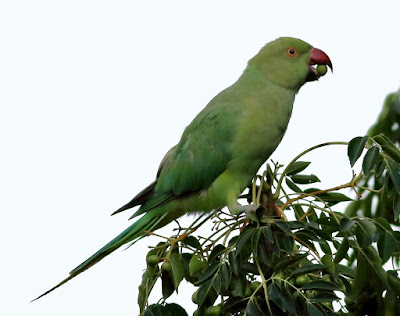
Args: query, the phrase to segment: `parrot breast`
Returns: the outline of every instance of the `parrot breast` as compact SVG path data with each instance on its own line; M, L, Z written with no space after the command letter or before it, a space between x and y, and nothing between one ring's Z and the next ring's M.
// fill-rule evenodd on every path
M274 151L281 141L286 131L291 115L295 96L295 92L270 83L262 90L247 97L245 101L246 107L239 122L237 133L232 145L232 150L234 158L231 162L229 167L236 170L248 173L252 178L258 170Z

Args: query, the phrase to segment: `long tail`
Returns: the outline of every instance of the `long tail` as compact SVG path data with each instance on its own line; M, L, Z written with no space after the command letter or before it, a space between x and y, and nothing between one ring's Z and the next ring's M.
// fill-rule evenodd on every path
M161 216L156 217L150 212L145 215L130 226L120 234L112 240L90 257L70 272L70 275L65 279L52 288L42 294L33 300L32 302L48 294L97 263L105 257L123 245L130 242L133 244L139 240L146 235L144 231L151 231L155 229L159 223L163 220L167 213L165 213Z

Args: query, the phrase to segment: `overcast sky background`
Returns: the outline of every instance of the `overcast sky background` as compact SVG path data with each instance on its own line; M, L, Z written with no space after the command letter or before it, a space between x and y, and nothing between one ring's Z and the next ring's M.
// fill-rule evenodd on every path
M318 1L215 1L13 1L0 2L0 133L1 144L0 167L0 240L2 247L0 290L0 315L138 315L137 296L148 245L158 243L157 238L147 238L126 251L119 251L45 298L33 303L28 302L66 277L67 273L125 228L131 212L114 217L108 216L154 179L160 161L166 151L178 141L183 130L210 99L237 79L250 59L266 43L280 36L298 37L325 51L333 62L334 72L302 88L297 98L287 133L272 159L286 164L302 150L325 141L344 140L363 135L376 118L386 94L400 88L399 1L342 1L329 3ZM323 149L307 157L312 163L310 171L318 174L324 187L341 184L350 179L351 173L344 148ZM190 301L191 292L182 286L180 295L168 301L183 304L191 313L195 306ZM168 235L171 227L163 231ZM152 303L159 299L153 295Z

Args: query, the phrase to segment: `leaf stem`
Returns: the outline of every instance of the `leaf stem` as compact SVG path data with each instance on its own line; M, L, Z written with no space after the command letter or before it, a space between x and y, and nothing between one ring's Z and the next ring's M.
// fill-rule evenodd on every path
M265 298L268 308L269 311L271 315L273 315L269 300L267 286L267 280L266 280L261 268L257 259L255 257L254 260L256 264L257 268L262 280L262 284L264 291Z
M334 141L332 142L327 142L319 144L309 148L298 155L288 164L282 173L280 178L278 182L277 189L274 196L278 197L280 193L280 190L282 182L286 174L289 169L299 158L312 151L319 148L332 145L348 145L348 142Z
M289 200L279 207L283 210L287 208L288 206L289 205L298 200L302 199L306 197L320 195L318 194L328 193L328 192L340 190L345 188L354 187L354 185L353 180L348 183L338 186L328 189L320 190L309 193L304 193L296 197Z

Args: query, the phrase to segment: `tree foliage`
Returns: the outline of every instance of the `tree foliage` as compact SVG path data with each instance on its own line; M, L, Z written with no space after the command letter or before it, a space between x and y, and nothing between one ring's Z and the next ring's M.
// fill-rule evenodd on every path
M241 198L258 207L256 211L234 216L222 210L200 216L187 228L178 227L176 235L166 239L151 249L147 255L147 268L144 272L138 298L141 314L146 316L169 315L188 315L179 304L167 303L167 299L177 290L184 279L196 287L191 300L198 306L195 315L312 315L395 315L400 309L400 279L398 274L400 247L399 217L400 213L400 127L400 100L398 91L387 96L381 115L365 136L353 138L349 143L331 142L315 146L298 155L285 167L275 163L268 165L264 173L256 176L249 188ZM329 146L344 146L348 147L348 156L351 167L355 166L357 161L361 161L360 170L353 170L353 176L347 183L326 189L316 188L320 181L316 175L307 173L310 161L303 161L303 156L310 151ZM158 279L161 279L162 299L156 304L149 305L149 296ZM208 237L196 235L199 227L212 220L215 226ZM355 193L353 199L341 192L350 187ZM347 202L347 209L343 212L340 205Z

